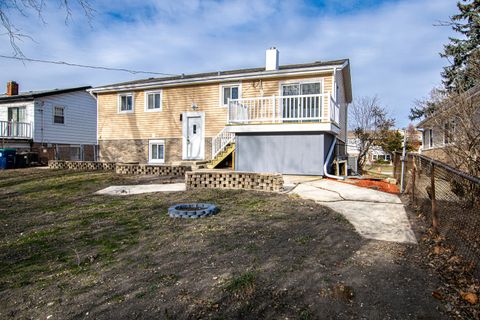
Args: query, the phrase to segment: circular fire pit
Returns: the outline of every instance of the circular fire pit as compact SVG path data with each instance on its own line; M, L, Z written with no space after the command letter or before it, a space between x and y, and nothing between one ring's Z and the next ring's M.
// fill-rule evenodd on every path
M168 213L170 217L177 218L201 218L210 216L215 214L219 212L218 207L212 204L204 203L193 203L189 204L178 204L173 206L168 209Z

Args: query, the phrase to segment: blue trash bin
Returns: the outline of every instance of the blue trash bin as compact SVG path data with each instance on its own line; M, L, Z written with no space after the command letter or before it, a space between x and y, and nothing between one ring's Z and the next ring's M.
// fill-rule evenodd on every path
M0 169L13 169L15 166L16 149L5 148L1 148L0 151Z

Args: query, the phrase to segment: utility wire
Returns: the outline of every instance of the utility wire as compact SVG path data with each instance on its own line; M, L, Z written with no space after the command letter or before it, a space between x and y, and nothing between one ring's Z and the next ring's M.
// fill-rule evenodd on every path
M159 75L174 76L177 74L172 74L156 72L144 71L138 70L134 70L122 68L115 68L99 66L85 65L81 64L71 63L63 61L43 60L24 57L12 56L0 55L0 58L11 59L15 60L35 62L52 64L63 65L74 67L78 67L85 68L105 70L112 71L116 71L127 72L133 74L152 74Z

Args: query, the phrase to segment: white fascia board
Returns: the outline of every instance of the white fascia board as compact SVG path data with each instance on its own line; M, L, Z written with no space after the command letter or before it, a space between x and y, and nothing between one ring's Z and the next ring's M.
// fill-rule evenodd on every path
M263 78L274 78L279 76L300 75L307 75L322 72L332 72L336 68L342 68L345 66L343 65L335 65L320 67L294 69L256 72L241 74L236 74L215 76L184 79L179 79L167 81L157 80L159 81L140 84L131 84L115 86L102 87L98 89L94 88L87 90L93 93L100 93L111 92L126 91L138 89L150 89L167 87L190 84L207 83L216 82L245 80Z
M337 126L331 123L317 123L313 124L271 124L235 125L227 125L227 131L234 133L250 133L261 132L265 133L270 132L270 133L287 132L313 132L320 131L327 132L335 134L339 134L340 130Z

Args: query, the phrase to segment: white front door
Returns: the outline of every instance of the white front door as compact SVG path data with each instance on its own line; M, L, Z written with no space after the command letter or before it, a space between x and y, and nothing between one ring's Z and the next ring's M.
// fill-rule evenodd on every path
M203 132L204 131L203 124L203 120L201 115L188 115L187 113L185 121L186 127L184 131L186 135L184 137L186 145L183 146L186 148L186 159L191 160L199 160L204 158L203 145L203 139L204 141Z

